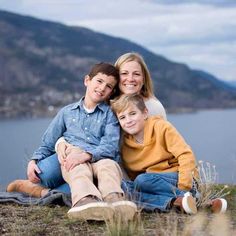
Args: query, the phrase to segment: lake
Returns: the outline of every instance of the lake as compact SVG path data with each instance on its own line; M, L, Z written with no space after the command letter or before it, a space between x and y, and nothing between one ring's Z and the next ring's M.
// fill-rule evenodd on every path
M200 111L195 113L179 114L168 114L168 120L175 126L185 139L187 143L191 146L196 156L197 160L202 160L216 166L216 169L218 173L218 183L236 184L236 109L231 110L220 110ZM1 152L0 179L0 189L4 190L7 184L12 180L26 177L26 169L28 161L34 151L40 144L41 137L51 120L52 119L7 120L0 121L0 148Z

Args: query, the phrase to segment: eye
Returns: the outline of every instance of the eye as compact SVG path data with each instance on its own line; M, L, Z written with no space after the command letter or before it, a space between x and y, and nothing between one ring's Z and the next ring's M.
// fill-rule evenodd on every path
M100 79L97 79L98 84L99 83L100 83L104 82Z
M120 76L124 75L123 76L128 74L128 72L122 72L121 71Z
M126 116L122 116L118 117L119 120L123 120L125 117Z
M111 91L113 88L113 86L111 85L107 85L107 86Z
M129 115L133 115L132 116L137 114L135 113L137 112L133 111L129 113L131 114Z

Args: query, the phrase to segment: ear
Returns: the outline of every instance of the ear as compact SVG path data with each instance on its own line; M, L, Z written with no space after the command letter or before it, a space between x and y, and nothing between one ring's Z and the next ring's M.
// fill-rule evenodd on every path
M84 84L87 88L88 83L91 79L89 75L86 75L84 78Z
M146 107L144 111L143 110L144 118L146 121L148 117L148 109Z

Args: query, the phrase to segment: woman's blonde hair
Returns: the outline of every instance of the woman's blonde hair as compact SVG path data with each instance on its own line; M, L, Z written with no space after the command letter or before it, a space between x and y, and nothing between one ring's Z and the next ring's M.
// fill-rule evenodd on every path
M154 96L152 79L151 78L150 73L146 64L143 58L140 54L133 52L129 52L131 53L126 53L120 56L114 64L117 69L120 70L120 67L124 64L131 61L135 61L139 63L142 69L142 70L144 77L144 83L141 89L140 94L145 98L149 98Z
M136 106L141 112L143 112L147 109L143 99L141 95L139 94L123 94L113 100L110 101L111 107L114 113L118 114L119 113L124 111L128 109L128 107L132 104Z

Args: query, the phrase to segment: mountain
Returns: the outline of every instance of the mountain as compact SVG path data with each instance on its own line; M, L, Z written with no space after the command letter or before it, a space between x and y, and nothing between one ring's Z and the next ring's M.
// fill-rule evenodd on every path
M121 54L132 51L140 53L144 58L151 72L155 89L156 96L160 99L167 111L174 111L210 108L227 108L236 107L236 88L231 87L207 73L202 71L191 70L187 65L170 61L159 55L157 55L141 46L125 39L114 37L100 33L81 27L71 27L58 23L40 20L35 18L19 15L4 11L0 11L0 118L6 117L45 116L53 116L57 110L64 105L77 100L84 93L83 76L88 72L91 65L98 62L103 61L114 63Z
M227 82L229 86L234 87L236 87L236 81L229 81Z

